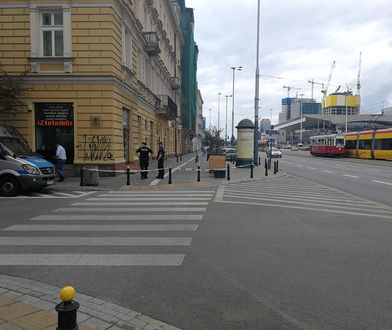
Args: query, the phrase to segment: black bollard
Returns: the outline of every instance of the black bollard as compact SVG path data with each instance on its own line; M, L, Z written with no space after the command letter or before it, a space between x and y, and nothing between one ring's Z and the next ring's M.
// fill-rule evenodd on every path
M78 302L74 301L73 299L75 295L75 291L72 287L64 287L61 291L60 296L63 301L55 306L55 309L58 313L58 325L56 330L78 330L77 319L77 311L80 306Z
M168 184L172 184L172 169L170 165L169 170L169 177Z
M274 161L273 166L273 174L276 174L276 161Z
M180 154L180 161L182 161L182 154Z
M82 166L80 169L80 186L84 186L84 169Z
M176 155L176 162L180 161L179 160L179 157L177 153Z
M127 178L127 186L131 185L130 184L130 170L128 166L126 170Z
M260 167L261 163L261 157L258 157L258 164Z
M200 167L198 164L197 171L197 182L200 182L201 181L200 174Z
M251 167L250 178L253 178L253 173L254 165L252 161Z
M277 162L276 168L276 172L279 172L279 163L277 159L276 164Z
M265 176L268 176L268 170L267 159L265 159Z
M230 181L230 166L231 165L227 164L227 180Z

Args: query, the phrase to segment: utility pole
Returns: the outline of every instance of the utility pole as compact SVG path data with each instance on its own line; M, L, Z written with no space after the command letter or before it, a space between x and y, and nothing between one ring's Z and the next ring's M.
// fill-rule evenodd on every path
M258 0L257 11L257 38L256 49L257 47L256 54L256 61L255 84L255 109L254 132L254 158L253 163L257 165L258 163L258 138L259 134L258 130L259 112L259 41L260 19L260 0Z
M218 129L219 139L220 137L220 95L223 93L219 92L218 95Z

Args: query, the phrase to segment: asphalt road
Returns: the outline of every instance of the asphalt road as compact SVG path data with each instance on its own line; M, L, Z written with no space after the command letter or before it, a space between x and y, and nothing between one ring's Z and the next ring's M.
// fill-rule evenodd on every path
M0 273L34 279L61 287L70 283L80 292L116 303L184 329L392 329L392 301L390 297L392 272L391 258L392 208L382 198L391 188L387 185L376 185L371 198L366 198L360 187L370 185L373 180L388 182L389 167L369 166L336 174L340 161L284 155L282 164L281 169L306 172L303 167L316 167L314 177L286 175L280 178L268 177L267 181L226 185L219 188L184 189L165 191L119 193L97 192L87 195L75 194L75 198L0 198L1 215L0 230ZM339 189L337 185L352 179L342 174L361 177L356 188ZM359 174L370 170L378 176L366 179ZM77 255L77 262L69 258ZM349 163L350 168L358 165Z
M283 156L280 162L280 168L286 172L295 175L345 191L372 200L388 205L392 205L392 161L376 161L360 159L340 158L318 157L311 156L309 152L284 150Z

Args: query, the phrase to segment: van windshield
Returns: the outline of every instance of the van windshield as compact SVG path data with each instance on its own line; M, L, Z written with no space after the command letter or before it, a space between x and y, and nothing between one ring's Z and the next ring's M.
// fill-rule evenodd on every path
M20 140L13 138L0 138L0 143L3 149L11 155L22 156L34 155L34 153L30 150L26 144L20 142Z

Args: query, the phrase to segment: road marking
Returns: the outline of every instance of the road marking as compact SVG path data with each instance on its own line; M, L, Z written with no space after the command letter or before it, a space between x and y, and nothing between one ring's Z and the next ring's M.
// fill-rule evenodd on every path
M171 171L172 173L176 171L192 161L193 160L196 158L194 157L192 158L188 161L178 166ZM156 179L149 184L151 185L156 185L162 180L160 179ZM164 178L168 177L169 173L168 171L165 175L164 173Z
M109 205L116 206L170 206L205 206L209 204L209 202L134 202L136 203L130 202L76 202L78 203L73 203L70 205L83 206L88 206L88 205L92 206L96 205L97 206Z
M85 200L87 201L182 201L206 201L211 200L211 197L141 197L136 196L132 197L114 197L116 198L105 197L89 198Z
M25 194L12 197L12 199L22 199L26 198L30 199L35 198L35 199L42 198L60 199L67 198L78 198L86 196L92 194L96 193L96 191L88 192L73 191L69 193L57 192L44 193L30 192L25 192ZM0 198L9 199L9 197L0 196ZM76 193L76 195L74 194L72 193Z
M387 185L391 185L392 187L392 183L382 181L374 180L372 182L383 184Z
M352 212L340 210L335 210L330 208L328 209L324 209L308 207L296 206L287 205L283 205L267 203L260 203L233 201L217 201L221 203L238 204L246 205L265 206L270 206L276 208L282 208L299 209L313 211L314 211L343 214L357 215L361 216L383 218L392 219L392 214L390 215L385 215L370 213L366 213Z
M294 165L298 167L303 167L303 165L298 164Z
M185 254L2 254L0 260L0 265L17 266L71 266L180 266L184 260Z
M224 194L225 190L225 186L221 185L218 189L216 194L215 197L214 201L216 202L218 201L222 201L223 199Z
M242 196L238 194L225 194L225 197L254 200L261 200L259 201L265 200L271 202L282 202L292 204L300 204L312 206L316 206L317 205L326 207L330 206L334 208L343 209L351 209L355 210L359 207L363 207L369 209L370 205L355 205L349 204L353 207L348 206L336 205L339 204L335 202L321 201L318 204L318 201L313 201L305 202L294 200L291 198L278 198L274 197L274 198L270 197L266 198L260 197ZM378 207L374 205L372 211L374 212L392 214L390 207L383 210ZM333 204L331 205L324 205L326 204ZM278 204L272 204L277 205Z
M316 168L312 167L306 167L311 170L316 170Z
M105 221L129 221L148 220L150 221L155 220L159 221L160 220L202 220L204 215L191 215L187 214L179 215L166 214L162 215L156 215L144 214L140 215L128 214L126 215L110 215L110 217L107 215L42 215L29 219L35 221L47 220L50 221L63 221L61 220L70 221L88 220Z
M62 231L77 232L81 231L96 232L122 232L145 231L195 231L199 228L197 224L165 224L143 225L96 225L98 224L90 225L76 225L72 224L68 225L55 225L47 224L43 225L37 224L32 225L13 225L2 230L5 231Z
M304 199L309 200L319 200L325 203L338 204L340 203L346 205L348 202L352 205L357 205L361 207L365 207L374 206L373 202L364 204L364 202L356 199L351 199L347 196L343 196L346 198L339 197L335 194L334 196L330 195L320 194L305 194L301 192L301 196L295 195L295 192L285 191L288 193L280 193L278 194L273 191L271 192L267 192L249 193L242 191L226 190L226 195L237 196L265 197L269 199L267 200L273 201L280 197L286 197L292 200L296 200L303 201ZM389 210L391 208L386 208Z
M112 194L137 194L135 195L144 194L159 194L161 197L163 193L166 194L212 194L216 191L212 190L201 190L203 191L195 190L163 190L155 191L155 190L150 192L146 191L110 191L107 193Z
M207 208L189 207L181 207L175 208L169 207L147 208L129 208L125 207L121 208L116 208L106 207L100 208L96 207L92 208L87 207L85 208L59 208L54 210L53 212L60 212L64 213L71 212L95 212L99 213L112 212L116 213L127 212L169 212L173 213L180 212L205 212Z
M343 174L343 176L348 177L354 178L358 178L359 177L351 175L345 174Z
M334 172L326 170L322 170L323 172L328 173L334 173Z
M170 198L173 197L208 197L212 198L213 197L213 193L203 194L185 194L183 193L169 194L157 192L158 193L149 193L131 194L127 195L123 194L100 194L99 197L111 197L109 198L118 197L122 198L127 197L162 197Z
M48 246L46 245L55 246L190 246L192 239L191 237L0 237L0 245L23 246Z

